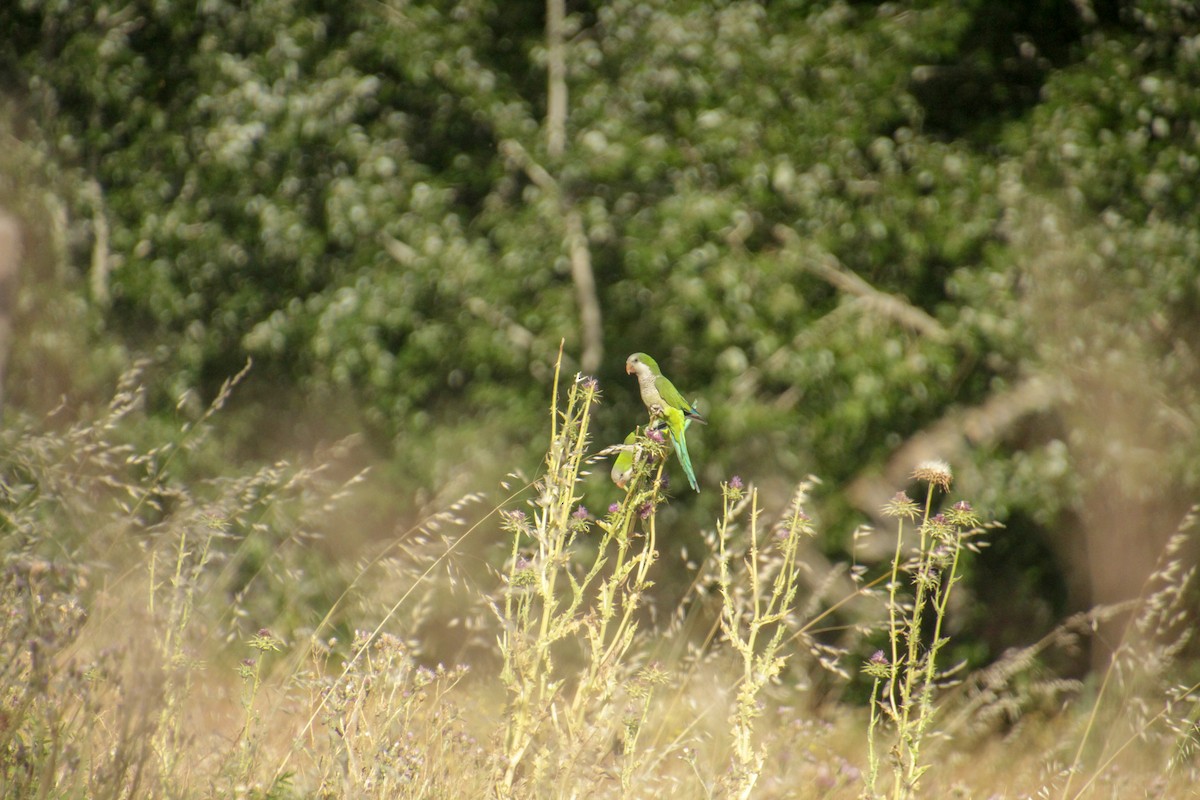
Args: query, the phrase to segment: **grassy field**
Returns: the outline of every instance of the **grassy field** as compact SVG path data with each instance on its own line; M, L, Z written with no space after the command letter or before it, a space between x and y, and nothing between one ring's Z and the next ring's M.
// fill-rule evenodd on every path
M1066 619L1053 634L970 674L947 658L956 582L971 551L1004 532L954 492L949 465L913 465L922 496L897 495L885 508L892 561L868 568L815 560L808 480L771 504L733 475L722 485L723 513L704 534L705 553L683 554L692 580L669 609L658 598L666 529L665 445L643 437L624 499L603 510L585 506L584 475L609 468L588 437L597 388L593 380L558 376L542 474L507 484L505 500L470 495L378 544L355 533L362 475L339 475L337 451L315 454L311 464L274 464L242 476L193 477L229 387L202 418L165 433L147 430L136 372L102 413L70 424L22 418L5 430L2 484L4 555L0 683L0 781L3 797L521 798L1196 797L1196 686L1178 684L1190 672L1176 658L1190 636L1183 610L1194 575L1174 557L1190 535L1186 520L1138 600ZM1081 682L1048 671L1046 654L1083 646L1100 621L1129 619L1108 668Z

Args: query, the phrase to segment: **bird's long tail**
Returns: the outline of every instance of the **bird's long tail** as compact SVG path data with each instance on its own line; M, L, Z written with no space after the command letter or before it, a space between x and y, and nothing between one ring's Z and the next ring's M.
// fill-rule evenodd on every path
M689 483L691 487L694 491L699 492L699 488L687 449L685 435L681 430L678 435L673 429L669 429L674 449L683 468Z

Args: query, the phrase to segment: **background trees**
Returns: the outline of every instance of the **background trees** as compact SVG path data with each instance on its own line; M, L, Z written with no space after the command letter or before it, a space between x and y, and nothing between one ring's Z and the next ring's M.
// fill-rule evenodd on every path
M256 361L226 445L243 458L272 452L281 443L363 430L403 491L486 486L516 466L532 471L543 446L529 438L541 415L559 339L574 358L595 358L605 401L602 436L618 442L639 414L623 356L646 349L702 403L713 424L696 437L694 457L708 485L731 474L788 485L811 471L826 480L824 513L846 531L900 484L918 453L950 458L971 496L1009 526L974 583L979 595L1030 587L1009 609L1016 625L1136 591L1165 534L1200 488L1197 379L1200 129L1200 20L1188 5L1152 0L1096 4L1049 0L917 4L629 2L567 4L562 35L564 107L550 110L547 71L553 49L542 2L329 3L306 0L189 3L20 1L0 8L5 151L0 157L0 201L23 219L28 257L9 391L15 404L37 409L106 379L133 355L154 359L159 413L195 413L250 356ZM601 317L599 348L580 315L591 297ZM713 495L679 511L695 523L712 517Z

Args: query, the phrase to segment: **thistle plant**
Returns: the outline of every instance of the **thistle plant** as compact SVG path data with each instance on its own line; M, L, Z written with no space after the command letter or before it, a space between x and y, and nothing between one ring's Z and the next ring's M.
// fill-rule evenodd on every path
M497 769L495 790L500 797L515 796L520 785L542 786L581 775L577 762L591 754L610 752L613 738L634 739L646 712L649 692L660 680L637 674L628 657L637 627L636 614L651 583L648 572L657 559L655 510L662 500L665 447L649 439L642 440L625 496L603 519L595 519L582 503L579 487L587 464L592 409L599 395L595 379L577 376L568 389L564 407L559 409L558 374L556 370L550 449L530 515L521 510L505 511L503 527L512 536L503 599L495 608L504 628L499 641L503 661L501 679L508 693L501 759ZM637 748L623 747L622 782L629 782L636 766ZM578 562L575 545L581 537L593 537L595 551L589 563ZM618 719L622 691L636 713ZM579 654L578 669L569 671L564 653Z
M243 725L238 737L239 750L238 773L243 784L251 784L252 772L261 744L261 736L259 730L260 716L257 703L263 684L263 660L267 653L277 653L283 649L283 643L264 628L259 630L245 644L255 655L242 660L237 667L237 674L242 683L241 706L244 717Z
M949 640L942 633L951 594L959 578L960 555L980 531L978 519L966 501L958 501L947 513L933 513L935 490L948 491L952 480L950 468L940 461L921 464L912 477L926 484L924 504L919 504L901 491L883 508L886 515L897 520L896 542L888 587L888 640L890 654L878 650L863 668L873 680L871 710L867 734L868 742L867 797L878 797L881 767L880 738L890 729L892 744L888 752L892 772L891 799L913 797L921 777L929 765L923 762L922 751L936 713L935 692L944 674L938 670L938 656ZM906 523L917 522L918 547L910 557L905 553ZM913 586L911 601L901 598L901 576L907 577Z
M759 695L779 675L787 661L788 622L794 610L798 587L797 553L801 539L815 532L803 507L813 484L805 482L799 486L783 519L763 537L760 527L757 489L744 490L741 480L736 476L723 486L723 513L717 529L718 555L718 580L722 602L720 622L722 633L737 654L741 666L735 708L730 720L734 759L730 776L731 796L749 798L763 768L764 752L754 744L754 721L760 714ZM744 582L734 579L736 520L749 506L749 514L744 547L740 559L745 575Z

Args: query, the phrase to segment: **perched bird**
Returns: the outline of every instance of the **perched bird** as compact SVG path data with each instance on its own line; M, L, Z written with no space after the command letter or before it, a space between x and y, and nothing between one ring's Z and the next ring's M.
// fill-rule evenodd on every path
M613 481L619 488L624 489L633 474L637 448L636 443L638 430L634 430L627 435L623 444L613 447L617 452L610 474ZM667 431L668 425L665 419L661 418L651 424L649 429L661 432ZM691 419L685 419L684 426L685 430L691 423Z
M702 424L707 424L705 419L698 412L693 404L689 403L669 379L663 376L657 362L646 353L634 353L626 359L626 372L637 376L642 401L653 416L661 415L668 407L678 409L687 417Z
M614 460L611 472L611 477L613 481L619 488L624 489L634 471L635 442L637 434L636 430L629 433Z
M626 360L626 372L637 376L641 398L653 420L660 418L666 421L672 444L693 490L699 490L687 449L684 432L689 421L707 424L697 410L661 372L656 361L645 353L634 353Z

